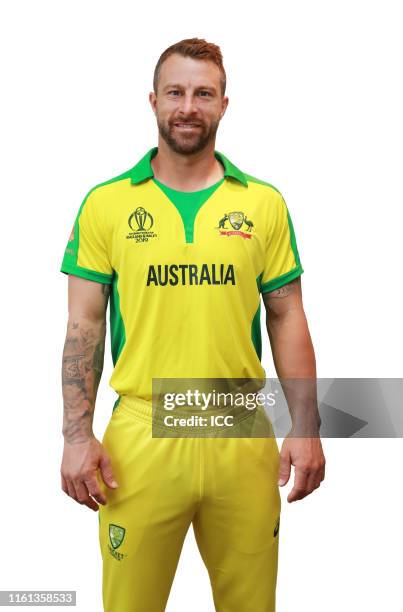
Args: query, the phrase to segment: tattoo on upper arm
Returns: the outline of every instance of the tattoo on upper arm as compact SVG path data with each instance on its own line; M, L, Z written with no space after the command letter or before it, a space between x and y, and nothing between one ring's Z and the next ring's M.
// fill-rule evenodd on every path
M296 291L297 287L299 283L299 278L296 278L283 286L270 292L263 293L263 298L265 301L272 298L284 298Z
M106 300L107 300L110 294L111 286L110 284L102 283L101 284L101 291L104 296L105 296Z

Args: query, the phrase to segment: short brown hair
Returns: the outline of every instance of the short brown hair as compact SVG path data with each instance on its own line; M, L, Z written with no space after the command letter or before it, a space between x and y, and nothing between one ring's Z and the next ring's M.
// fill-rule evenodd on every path
M179 41L167 48L161 55L155 67L153 81L154 92L157 92L160 69L163 62L171 55L175 53L182 55L184 57L191 57L195 59L208 60L216 64L220 70L221 76L220 81L222 97L224 96L226 87L226 75L223 63L223 57L219 46L208 42L203 39L195 38L190 38Z

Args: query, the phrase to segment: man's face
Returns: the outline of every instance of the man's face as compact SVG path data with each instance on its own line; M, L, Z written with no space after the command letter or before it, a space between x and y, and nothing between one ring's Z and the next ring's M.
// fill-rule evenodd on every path
M173 53L161 66L157 94L151 92L149 99L157 119L157 123L160 135L173 151L183 154L194 154L204 149L210 142L214 141L217 129L228 103L228 98L221 94L219 69L212 61L198 60Z

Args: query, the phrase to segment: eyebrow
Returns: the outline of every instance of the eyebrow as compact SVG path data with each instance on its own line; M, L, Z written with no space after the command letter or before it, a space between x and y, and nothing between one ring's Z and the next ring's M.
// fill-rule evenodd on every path
M167 84L163 89L163 91L165 91L169 89L183 89L183 86L179 84ZM195 88L198 90L208 90L214 92L216 92L216 89L213 87L205 85L202 85Z

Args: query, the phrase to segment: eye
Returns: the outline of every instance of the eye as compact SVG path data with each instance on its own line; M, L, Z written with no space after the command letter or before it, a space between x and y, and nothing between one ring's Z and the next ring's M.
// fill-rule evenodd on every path
M180 93L179 90L172 90L168 91L168 94L176 94Z
M204 94L208 96L211 96L211 93L205 90L201 91L200 90L200 94L204 97Z

